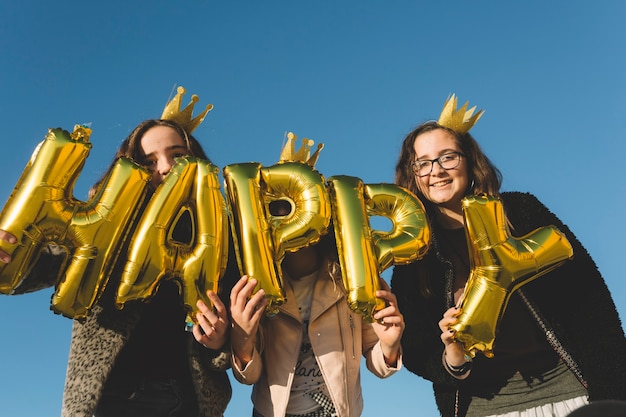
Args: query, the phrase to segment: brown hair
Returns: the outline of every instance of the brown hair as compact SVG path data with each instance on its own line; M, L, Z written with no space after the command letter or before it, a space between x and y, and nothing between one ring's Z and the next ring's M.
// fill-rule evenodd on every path
M210 161L197 139L188 133L179 125L172 121L164 119L149 119L142 122L137 126L133 130L121 144L114 156L113 161L107 170L91 188L89 191L89 199L93 196L97 188L105 179L110 174L115 162L121 157L127 157L139 164L143 163L145 155L141 146L141 140L147 131L156 126L164 126L172 128L178 133L185 143L190 156L199 158Z
M414 149L414 143L418 136L424 133L440 129L450 133L455 139L468 164L469 185L465 195L476 195L487 194L492 196L499 197L502 180L501 173L484 153L475 139L468 133L462 135L451 129L441 125L434 121L429 121L420 125L408 134L403 141L395 172L395 183L408 189L417 195L423 203L429 216L433 216L435 205L431 202L420 192L416 182L412 164L416 157ZM427 297L431 295L430 271L427 265L418 264L419 271L418 278L418 286L422 294Z
M430 121L420 125L408 134L403 141L395 172L395 183L415 193L423 202L428 203L417 187L414 173L411 165L415 159L414 143L417 137L424 133L440 129L450 133L455 139L468 164L470 188L466 191L468 195L475 195L486 194L498 197L502 181L501 173L484 153L475 139L468 133L462 135L451 129L443 126L434 121Z

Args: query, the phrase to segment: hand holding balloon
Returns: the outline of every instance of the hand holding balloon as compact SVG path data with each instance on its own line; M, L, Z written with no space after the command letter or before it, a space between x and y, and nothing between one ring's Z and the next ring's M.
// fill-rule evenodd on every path
M318 241L321 235L325 233L330 221L330 208L322 176L307 164L287 161L267 168L255 163L227 165L224 169L224 175L229 204L233 235L236 244L238 261L242 273L257 281L257 290L263 289L268 301L267 310L268 316L277 313L279 307L284 301L284 297L281 262L286 252L293 252ZM278 200L289 202L292 208L287 215L273 215L269 209L269 205Z
M193 325L193 333L196 340L205 347L211 349L216 350L221 349L227 340L228 331L230 326L227 309L215 292L208 290L206 296L212 302L213 310L203 301L199 299L196 304L198 311L196 315L197 324Z
M348 302L352 310L363 315L366 321L372 321L374 312L383 309L385 305L384 301L376 297L375 293L379 290L379 275L391 265L407 263L420 258L426 253L430 240L430 230L423 205L414 195L404 188L391 184L365 184L358 178L346 176L334 176L328 179L328 185L338 251L344 285L348 292ZM375 231L370 228L369 216L385 216L394 224L392 230L388 232Z
M458 307L452 307L445 312L438 324L441 331L441 339L444 345L444 357L442 358L444 362L444 366L448 365L454 367L458 368L464 365L468 360L464 345L456 340L456 332L452 327L458 323L458 317L461 311ZM464 379L468 374L463 375L456 375L457 378Z
M231 290L230 301L230 309L232 320L231 339L231 343L233 354L239 362L240 367L244 367L252 359L255 337L257 333L261 319L268 304L268 300L263 289L254 292L257 285L257 281L244 275L235 285Z
M8 243L13 245L17 242L16 238L12 234L7 232L3 230L0 230L0 240L1 240ZM11 261L11 257L8 253L1 249L0 250L0 261L5 263L9 263Z
M450 327L455 331L455 339L463 343L467 352L474 356L476 350L480 350L488 357L493 356L493 344L496 333L496 329L512 293L529 282L559 266L573 255L573 250L565 236L553 226L542 227L520 238L511 237L501 201L495 197L483 196L471 196L463 199L463 205L470 255L471 270L462 299L457 303L461 311L458 317L458 322Z
M385 307L374 313L373 317L376 321L373 322L372 326L380 341L386 363L390 366L396 366L398 358L400 354L400 342L405 326L404 319L398 307L396 297L391 291L384 279L380 278L379 283L381 289L375 292L375 296L379 299L385 301Z

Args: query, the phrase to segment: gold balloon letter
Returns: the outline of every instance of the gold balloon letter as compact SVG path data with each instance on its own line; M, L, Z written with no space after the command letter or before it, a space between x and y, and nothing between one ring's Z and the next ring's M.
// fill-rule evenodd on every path
M422 258L428 250L430 243L431 232L423 205L417 197L405 188L392 184L366 184L365 189L367 211L369 216L384 216L391 220L393 227L391 231L387 232L372 230L372 238L377 252L379 273L383 271L392 265L405 264Z
M263 201L261 197L261 165L257 163L228 164L223 170L225 185L228 197L230 218L232 227L232 235L235 245L239 268L242 274L255 278L258 282L257 292L261 287L265 291L268 302L266 309L267 314L275 314L278 306L284 303L284 292L273 256L275 252Z
M311 167L297 162L284 162L265 169L255 163L230 165L224 168L224 173L230 206L233 235L236 245L240 270L245 274L258 280L259 284L257 290L263 288L269 301L265 312L269 315L277 313L277 307L284 302L281 262L286 252L295 251L319 240L320 236L327 231L330 221L330 208L322 176ZM293 208L287 215L270 215L268 207L270 203L277 200L288 200Z
M212 305L206 294L208 289L218 292L218 282L226 267L228 240L226 204L219 188L218 168L210 163L190 157L179 158L163 182L156 190L144 212L131 241L128 257L117 293L116 303L121 307L128 301L147 299L154 295L161 280L165 277L177 279L182 293L185 306L191 313L188 318L195 322L196 300L200 298L208 305ZM176 225L182 219L190 220L192 232L188 242L177 241L173 235Z
M458 301L462 312L458 317L459 321L451 327L456 331L456 339L463 343L467 352L474 356L477 349L482 351L486 357L492 357L497 325L500 320L512 293L525 284L554 269L573 256L573 249L565 236L553 226L542 227L520 238L511 237L500 199L488 196L471 196L463 199L463 205L470 256L471 270L462 299Z
M348 293L348 302L352 310L363 315L366 320L371 322L373 313L385 307L383 301L375 297L375 293L380 287L378 279L381 273L390 266L396 264L408 263L421 258L427 252L430 241L430 230L423 205L414 195L407 190L394 184L370 184L364 185L360 179L346 176L333 176L328 181L331 198L336 239L344 284ZM368 218L373 216L384 216L391 220L393 228L389 231L372 231Z
M27 277L45 245L54 244L63 248L66 258L72 256L68 267L65 262L60 271L49 271L58 274L57 279L62 278L52 299L52 310L71 318L84 318L103 290L138 202L143 199L149 175L144 169L126 159L119 159L110 175L89 202L83 203L73 198L73 187L91 147L89 141L90 129L77 126L72 134L60 129L51 129L45 139L35 151L0 216L0 228L15 235L18 243L13 245L0 241L0 247L13 257L9 264L0 264L0 292L11 294Z
M348 302L352 310L364 316L365 320L372 322L372 313L385 307L384 302L375 297L375 292L380 289L377 259L364 199L364 184L359 178L345 176L334 176L328 179L328 184L332 207L333 219L339 257L344 285L348 293Z
M266 205L273 201L285 199L293 205L291 213L284 216L272 216L267 210L274 250L274 258L278 266L287 251L293 252L301 248L317 242L321 236L327 231L331 220L330 205L323 177L311 167L305 164L297 162L285 162L268 168L263 168L261 172L262 177L263 193L262 198ZM280 265L279 272L282 276Z

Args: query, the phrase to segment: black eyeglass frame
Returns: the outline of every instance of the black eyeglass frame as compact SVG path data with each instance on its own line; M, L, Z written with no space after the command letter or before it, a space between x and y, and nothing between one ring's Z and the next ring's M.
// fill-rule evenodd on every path
M461 157L466 157L462 152L455 151L451 151L439 156L439 157L434 159L416 160L411 163L411 167L415 175L419 177L423 177L431 174L435 161L439 164L442 169L447 170L453 169L459 166L461 161ZM447 162L442 163L441 159L452 155L456 156L455 160L456 164L453 166L443 166ZM430 163L430 169L428 169L428 172L420 174L419 172L420 168L418 168L417 164L426 163L426 162ZM425 166L421 167L425 169Z

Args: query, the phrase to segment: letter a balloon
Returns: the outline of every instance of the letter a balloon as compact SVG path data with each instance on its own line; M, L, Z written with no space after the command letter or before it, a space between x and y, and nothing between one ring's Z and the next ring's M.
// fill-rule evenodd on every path
M188 316L188 321L196 322L195 317L198 310L195 302L200 298L208 305L212 305L206 294L207 289L218 293L218 282L226 267L228 240L226 204L220 190L218 175L219 169L208 161L186 156L177 159L175 164L153 195L140 220L130 243L128 256L117 292L116 302L119 307L132 300L147 300L153 297L163 279L172 279L178 284ZM188 242L179 242L174 235L175 226L186 213L190 218L192 232Z

